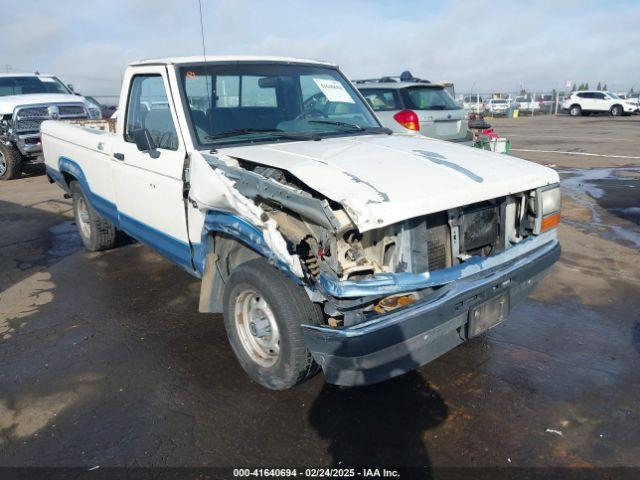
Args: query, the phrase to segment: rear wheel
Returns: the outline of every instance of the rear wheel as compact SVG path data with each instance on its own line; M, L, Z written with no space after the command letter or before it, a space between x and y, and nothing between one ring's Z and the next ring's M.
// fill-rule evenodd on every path
M621 106L619 105L613 105L610 110L610 114L615 117L616 116L621 116L623 112L623 110Z
M72 196L74 216L77 228L86 250L91 251L99 251L109 249L114 246L116 238L116 228L108 222L92 208L87 199L86 195L79 182L74 180L70 183L70 188Z
M580 115L582 110L580 106L578 105L572 105L570 108L570 115L574 117L578 116Z
M305 291L272 266L263 257L242 264L235 269L225 287L224 298L224 321L230 344L241 366L252 379L266 388L277 390L290 388L312 376L319 370L303 340L301 324L306 323L319 324L323 318L319 306L310 301Z
M11 144L7 145L0 142L0 180L9 180L17 178L21 176L22 156L20 152Z

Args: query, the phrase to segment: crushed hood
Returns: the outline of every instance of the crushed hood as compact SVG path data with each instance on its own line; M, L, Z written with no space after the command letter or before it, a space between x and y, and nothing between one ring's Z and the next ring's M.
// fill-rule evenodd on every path
M86 104L86 100L81 96L69 94L61 94L42 93L38 94L34 94L12 95L0 97L0 114L12 114L15 107L23 105L31 105L55 103L79 103Z
M365 135L309 141L222 148L218 150L220 154L286 170L310 187L342 205L358 228L362 232L408 219L559 182L559 176L554 170L522 159L424 137L397 135Z

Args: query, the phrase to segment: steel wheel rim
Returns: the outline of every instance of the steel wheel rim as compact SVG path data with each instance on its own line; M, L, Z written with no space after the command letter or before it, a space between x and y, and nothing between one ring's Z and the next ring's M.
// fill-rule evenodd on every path
M91 235L91 229L89 213L87 204L84 198L80 197L77 202L76 211L77 209L77 221L80 232L82 236L88 239Z
M234 312L234 323L241 343L245 351L254 362L264 367L271 367L278 361L280 349L279 344L280 338L275 316L265 298L253 290L245 289L236 298Z
M6 173L7 169L7 164L6 159L3 153L1 151L0 154L0 176L4 175Z

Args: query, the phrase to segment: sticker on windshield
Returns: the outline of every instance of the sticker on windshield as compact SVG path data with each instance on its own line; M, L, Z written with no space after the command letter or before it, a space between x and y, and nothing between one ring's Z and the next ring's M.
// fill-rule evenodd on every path
M356 103L339 81L333 80L314 78L313 80L325 96L329 102Z
M39 77L39 80L42 82L55 83L55 79L51 77Z

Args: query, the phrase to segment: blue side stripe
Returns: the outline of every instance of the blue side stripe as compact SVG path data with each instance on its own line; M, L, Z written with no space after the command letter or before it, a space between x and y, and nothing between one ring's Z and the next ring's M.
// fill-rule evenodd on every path
M165 257L193 273L193 268L191 264L191 248L188 244L162 232L131 217L119 212L120 228L136 239L152 248L165 256Z
M267 244L261 231L246 220L236 215L226 212L210 210L206 213L201 243L199 244L194 244L194 263L198 272L202 275L204 271L205 256L206 254L207 236L212 232L221 232L229 235L235 238L264 257L299 285L303 282L290 270L289 266L279 259Z
M84 174L80 166L72 160L66 157L60 157L59 162L59 168L60 172L67 172L73 175L80 183L84 191L87 195L92 207L106 219L111 223L119 228L118 211L116 205L112 202L96 194L92 191Z
M74 176L80 183L92 207L108 221L142 243L147 245L175 263L181 266L190 273L195 274L191 261L191 249L189 244L177 239L119 211L114 203L97 194L93 193L81 167L74 161L66 157L59 157L59 172L47 166L47 171L53 179L68 190L61 173L67 172Z

